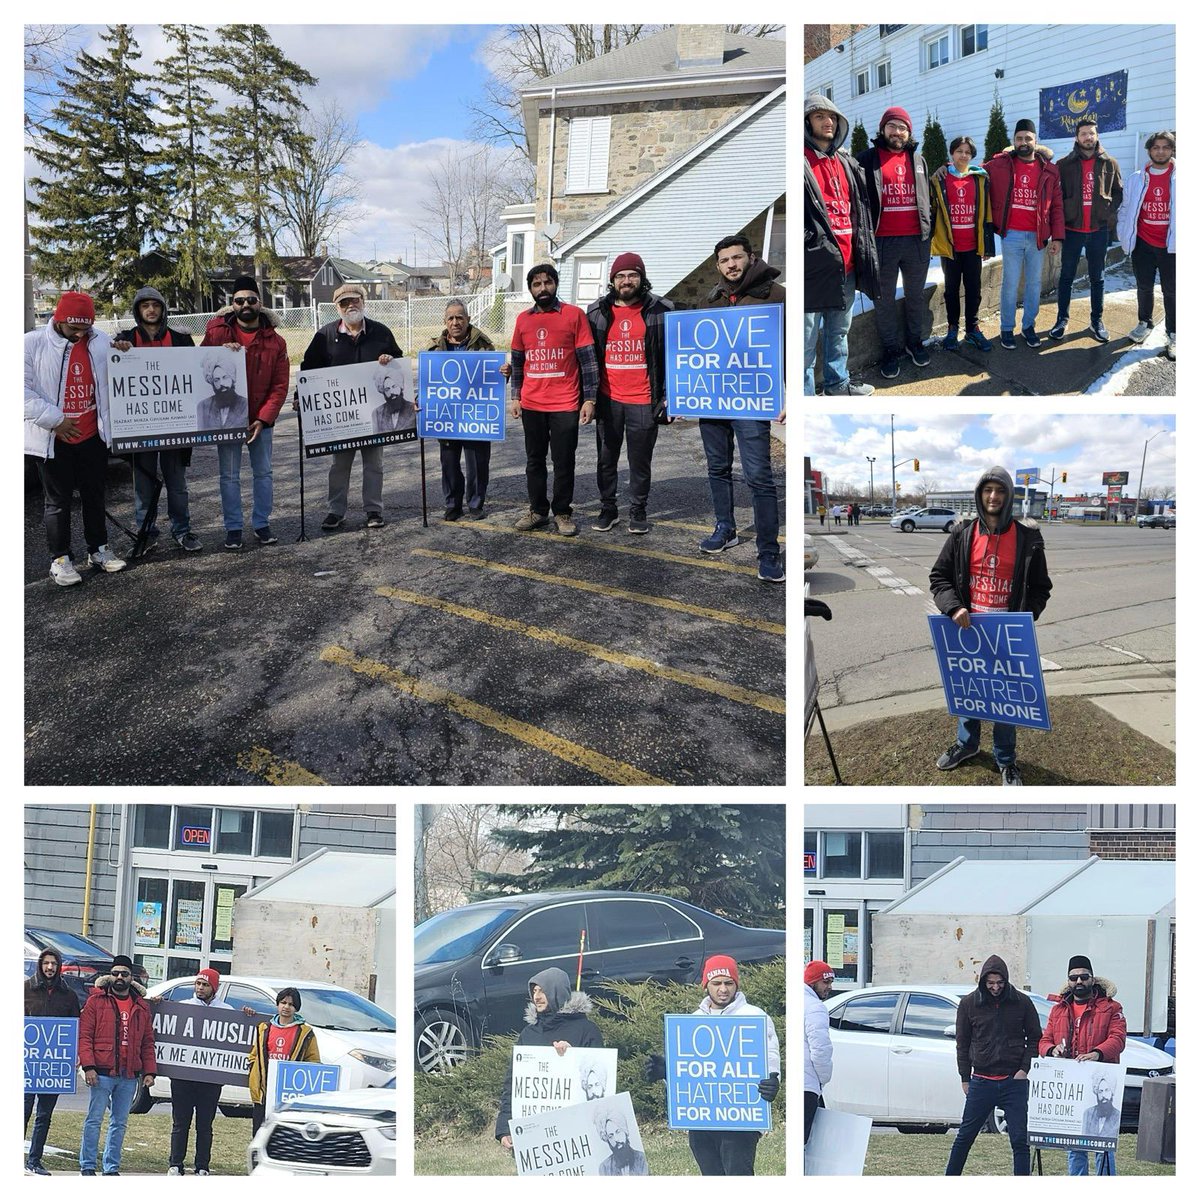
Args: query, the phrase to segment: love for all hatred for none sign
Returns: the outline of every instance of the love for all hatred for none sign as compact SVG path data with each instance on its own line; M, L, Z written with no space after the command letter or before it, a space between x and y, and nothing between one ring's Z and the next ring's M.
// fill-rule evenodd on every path
M776 418L783 412L783 307L777 303L669 313L664 315L668 412L671 416L767 420Z
M264 1018L247 1016L236 1010L166 1001L160 1001L151 1005L158 1074L167 1077L213 1083L245 1085L249 1068L248 1055L254 1040L255 1030Z
M970 627L964 630L946 616L929 616L929 624L948 709L951 716L1050 730L1051 726L1033 618L1028 612L970 613Z
M423 351L418 356L418 394L419 398L418 431L421 438L439 438L455 440L503 441L505 437L505 397L506 381L500 370L506 359L504 352L468 351L438 352Z
M342 366L301 371L297 379L297 396L306 459L364 447L415 441L418 437L414 394L410 360L395 357L386 366L373 361Z
M340 1088L341 1068L335 1065L309 1062L295 1062L283 1060L273 1060L268 1063L267 1108L268 1113L301 1097L336 1091Z
M618 1053L616 1049L569 1048L561 1057L552 1047L513 1046L512 1058L511 1113L514 1120L610 1096L615 1092Z
M1077 1062L1072 1058L1034 1058L1029 1073L1028 1132L1030 1145L1067 1150L1115 1150L1120 1129L1120 1120L1124 1091L1125 1068L1117 1064L1094 1062Z
M610 1176L650 1174L629 1093L623 1092L607 1098L578 1104L511 1122L509 1131L518 1175Z
M39 1094L68 1094L76 1091L79 1019L62 1017L24 1017L24 1092Z
M717 1130L769 1130L771 1126L771 1106L758 1094L757 1083L768 1075L767 1038L767 1017L760 1015L724 1017L664 1014L668 1126L678 1129Z
M249 422L245 353L228 347L152 347L110 352L108 364L110 420L114 453L244 441Z

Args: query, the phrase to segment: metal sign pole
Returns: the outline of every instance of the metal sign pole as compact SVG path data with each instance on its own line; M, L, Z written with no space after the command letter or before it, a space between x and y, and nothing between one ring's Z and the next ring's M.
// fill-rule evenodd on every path
M305 454L302 420L298 412L297 419L300 477L300 534L296 542L302 542L307 540L305 522L304 470Z
M426 486L425 438L419 438L420 450L421 476L422 511L423 527L428 527L427 493Z

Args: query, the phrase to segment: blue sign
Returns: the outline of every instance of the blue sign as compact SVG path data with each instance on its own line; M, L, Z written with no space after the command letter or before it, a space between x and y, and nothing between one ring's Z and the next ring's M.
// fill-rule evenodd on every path
M49 1094L67 1094L76 1092L79 1018L53 1017L46 1018L24 1017L24 1089L26 1093Z
M1104 75L1040 90L1038 136L1044 140L1074 140L1077 123L1086 117L1096 122L1099 135L1126 129L1127 71L1123 70Z
M418 391L420 402L417 429L420 437L485 441L503 441L505 436L506 380L499 370L507 360L504 352L424 351L419 354Z
M970 626L965 630L944 615L928 617L949 715L1047 730L1051 727L1033 617L1029 612L1000 612L996 613L970 613Z
M1018 469L1014 474L1015 482L1022 485L1035 484L1041 475L1038 467Z
M764 1015L715 1017L702 1015L664 1014L666 1061L667 1105L669 1128L707 1130L770 1130L772 1106L758 1095L757 1083L768 1076L767 1019Z
M767 420L780 417L784 406L783 365L783 305L770 304L665 313L667 414L675 416Z
M274 1071L274 1080L272 1086L272 1107L277 1108L300 1097L338 1090L341 1070L339 1066L318 1063L278 1060L270 1064Z

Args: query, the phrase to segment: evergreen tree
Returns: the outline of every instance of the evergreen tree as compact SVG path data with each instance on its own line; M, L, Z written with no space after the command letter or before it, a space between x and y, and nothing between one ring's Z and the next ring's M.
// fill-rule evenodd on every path
M100 302L128 303L142 281L138 264L144 244L158 230L162 220L163 190L157 154L153 147L157 136L147 76L136 68L141 55L129 25L118 24L100 35L108 51L101 55L81 53L73 65L65 66L60 98L31 152L45 173L30 181L34 194L29 206L36 219L32 234L36 271L45 278L94 289Z
M855 156L868 149L870 144L867 132L861 120L858 118L852 130L850 140L850 153Z
M922 138L920 152L925 159L930 175L948 162L949 156L944 133L939 121L931 114L927 113L927 119Z
M666 805L505 805L500 813L516 818L517 824L497 829L493 836L507 847L526 851L531 857L530 867L522 874L480 874L476 898L507 892L533 892L558 888L597 888L662 894L682 899L740 923L780 927L784 919L785 885L784 809L782 805L674 804ZM553 829L533 819L554 817Z
M1010 143L1003 106L1000 97L998 87L994 91L994 99L989 115L988 127L985 137L983 161L989 160L1004 150Z
M219 161L226 197L252 242L256 277L262 282L265 268L275 260L274 239L280 224L280 215L270 186L283 170L276 147L284 140L294 143L301 137L293 113L302 106L299 88L316 86L317 78L289 58L274 44L264 26L255 24L219 25L219 41L212 51L211 80L228 88L233 98L225 109L212 115L212 141Z

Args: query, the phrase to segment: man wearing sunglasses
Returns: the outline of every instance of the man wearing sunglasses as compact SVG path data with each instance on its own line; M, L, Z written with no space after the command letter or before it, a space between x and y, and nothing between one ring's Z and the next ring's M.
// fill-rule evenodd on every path
M81 1014L79 1034L79 1058L90 1093L87 1114L83 1126L80 1154L80 1175L95 1176L101 1123L106 1109L111 1111L103 1153L102 1172L106 1177L118 1175L129 1110L137 1092L139 1075L147 1088L153 1087L157 1069L151 1013L144 997L145 989L133 979L133 965L129 956L115 955L108 973L97 978Z
M1111 981L1094 975L1089 957L1077 955L1070 958L1066 984L1048 1019L1039 1043L1039 1056L1072 1058L1080 1062L1118 1062L1126 1043L1126 1023L1121 1005L1113 999L1117 989ZM1088 1156L1085 1150L1070 1150L1068 1154L1068 1175L1088 1175ZM1096 1152L1096 1174L1116 1174L1114 1151Z

